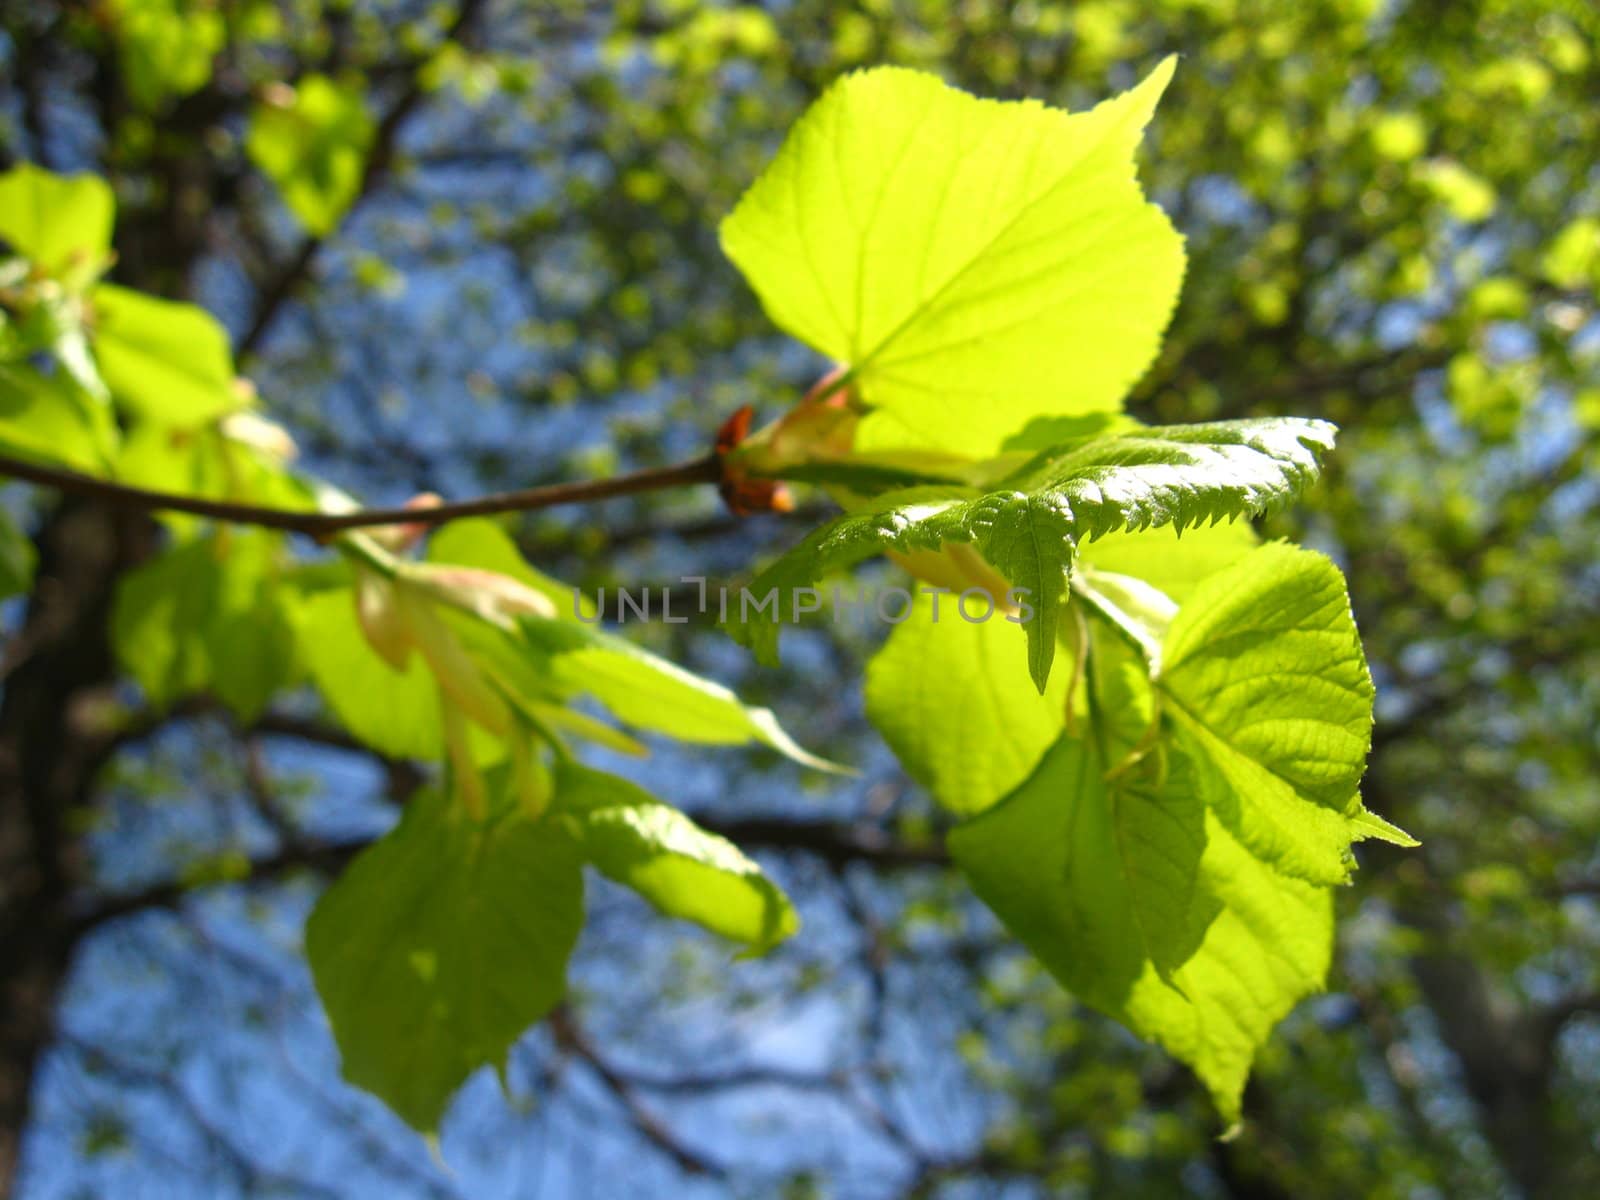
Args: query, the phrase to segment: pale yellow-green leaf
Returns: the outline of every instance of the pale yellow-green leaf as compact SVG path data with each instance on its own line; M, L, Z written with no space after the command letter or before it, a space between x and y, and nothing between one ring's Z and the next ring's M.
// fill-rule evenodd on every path
M857 448L914 445L976 456L991 453L1035 416L1113 411L1153 357L1177 295L1185 261L1181 239L1160 210L1145 200L1135 175L1133 152L1174 67L1168 58L1137 87L1084 113L1071 114L1037 103L977 100L923 73L885 67L845 77L799 121L775 160L721 226L722 243L779 326L850 368L859 395L874 411L858 431Z

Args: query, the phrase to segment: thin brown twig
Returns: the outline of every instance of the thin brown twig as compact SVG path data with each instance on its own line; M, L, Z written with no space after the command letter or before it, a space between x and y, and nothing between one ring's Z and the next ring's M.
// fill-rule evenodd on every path
M319 539L358 528L403 524L436 525L464 517L534 510L718 481L722 472L717 456L711 455L664 467L646 469L607 478L549 485L496 493L428 508L366 508L338 514L277 508L148 489L0 454L0 475L141 509L182 512L219 520L288 531Z

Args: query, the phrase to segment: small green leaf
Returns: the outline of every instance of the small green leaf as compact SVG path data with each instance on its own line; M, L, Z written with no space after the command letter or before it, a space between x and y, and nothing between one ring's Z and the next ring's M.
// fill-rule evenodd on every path
M1159 670L1161 641L1177 606L1170 597L1140 578L1087 568L1080 570L1073 582L1073 595L1088 604L1134 647L1141 653L1151 670Z
M118 403L140 418L159 424L188 428L202 425L241 406L244 397L235 389L233 364L227 333L214 317L196 306L160 299L113 285L100 285L92 293L97 316L94 346L101 373Z
M1373 839L1384 841L1404 848L1415 848L1422 844L1419 840L1380 816L1363 807L1352 818L1354 836L1360 840Z
M115 475L120 481L154 489L307 511L317 509L313 484L289 470L285 453L275 453L234 435L235 426L243 422L275 429L249 412L238 412L200 430L138 420L127 432L115 460ZM179 528L200 521L180 514L166 514L163 519Z
M799 919L782 891L732 843L699 827L685 814L624 779L568 762L557 767L554 812L565 817L586 858L608 877L635 890L665 915L691 921L717 934L745 944L751 953L763 953L798 930Z
M940 597L938 622L933 621L929 597L920 597L905 621L898 625L868 666L865 685L866 714L911 775L942 805L961 816L983 811L1022 782L1062 732L1069 672L1055 672L1043 696L1022 684L1027 672L1026 643L997 611L981 623L962 620L955 595Z
M490 819L478 823L440 792L424 791L410 802L398 828L359 855L318 904L306 926L306 953L340 1051L345 1079L376 1094L414 1128L436 1131L451 1096L480 1066L503 1066L510 1047L527 1028L550 1011L564 994L566 964L582 926L582 885L579 851L558 822L526 818L498 785Z
M51 274L80 284L100 270L110 251L115 204L111 188L100 178L89 175L63 177L24 162L0 175L0 238Z
M1159 208L1145 201L1135 176L1133 153L1174 67L1169 57L1134 89L1085 113L1070 114L1037 103L981 100L946 86L935 76L892 67L851 74L833 86L796 125L777 156L721 226L721 242L778 326L849 368L859 396L875 413L862 424L856 446L920 445L983 457L1035 416L1114 411L1153 356L1176 299L1185 261L1182 241Z
M1600 291L1600 218L1584 216L1573 220L1562 228L1546 247L1540 265L1542 274L1560 289L1576 289L1586 284L1593 290Z
M306 75L281 98L259 104L252 117L245 145L252 160L277 186L286 204L311 234L321 237L331 233L358 195L375 128L360 90L322 75Z
M1493 187L1480 176L1453 159L1435 158L1416 162L1412 169L1413 177L1439 200L1454 218L1465 223L1475 223L1487 219L1495 209L1497 198Z

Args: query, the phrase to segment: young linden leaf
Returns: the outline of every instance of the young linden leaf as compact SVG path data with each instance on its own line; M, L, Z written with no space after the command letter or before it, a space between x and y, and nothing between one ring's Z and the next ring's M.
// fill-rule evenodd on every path
M592 604L584 603L574 612L574 590L534 569L522 555L512 538L501 525L486 517L452 521L433 533L428 542L427 557L430 562L464 565L500 573L518 581L547 596L556 606L558 612L593 619L596 614Z
M235 390L233 362L227 333L215 318L196 306L159 299L110 284L96 287L92 297L97 314L94 347L99 369L117 402L138 417L157 424L186 428L198 427L241 406L241 395Z
M99 270L110 251L115 202L111 189L103 179L89 175L63 177L24 162L0 175L0 239L51 274L82 282Z
M560 616L553 618L528 617L521 621L521 645L545 685L569 696L589 694L625 724L690 742L719 745L763 744L806 766L835 771L838 767L806 752L783 730L771 710L746 706L733 692L594 626L598 618L592 603L529 566L504 530L489 520L456 521L431 538L428 553L429 561L474 566L507 574L552 599Z
M979 100L915 70L880 68L849 75L833 86L795 126L776 158L721 226L721 242L778 326L849 368L851 385L871 412L858 431L856 447L920 446L984 457L1035 416L1114 411L1153 356L1176 299L1184 267L1182 240L1159 209L1145 200L1135 177L1133 151L1174 69L1169 57L1135 89L1084 113L1071 114L1033 102Z
M570 619L527 617L520 622L526 646L548 679L571 695L586 694L603 704L615 718L632 728L660 733L681 741L714 745L764 744L802 765L837 773L841 768L804 750L783 729L770 709L748 707L729 689L656 656L619 637Z
M359 623L353 588L346 586L308 592L291 610L296 646L315 684L341 725L363 743L387 755L398 757L438 758L444 746L437 686L422 656L413 654L404 671L397 671L370 646Z
M794 608L794 593L823 577L879 553L932 550L948 543L968 544L1014 588L1025 591L1033 616L1025 622L1031 675L1041 692L1048 678L1056 643L1056 625L1066 592L1068 572L1078 543L1119 529L1138 530L1167 524L1177 528L1259 514L1289 500L1317 476L1320 455L1333 445L1334 427L1322 421L1275 418L1147 429L1075 442L1061 449L1041 452L982 495L930 488L884 494L865 507L822 526L756 577L749 590L759 599L772 590L778 601L760 620L745 621L739 613L729 631L753 647L764 662L776 661L779 624Z
M1081 566L1073 581L1073 596L1089 605L1138 651L1152 670L1159 669L1161 643L1177 605L1168 595L1141 578Z
M306 954L340 1051L345 1079L377 1095L412 1126L427 1133L436 1130L452 1094L475 1070L486 1065L503 1066L508 1049L528 1027L556 1006L564 992L566 964L582 926L581 854L560 822L526 817L499 781L490 818L476 822L440 791L424 791L409 803L398 828L363 852L321 899L306 926Z
M948 841L952 856L980 897L1074 995L1157 1043L1196 1070L1226 1121L1237 1122L1245 1080L1256 1050L1299 999L1321 989L1332 955L1333 911L1329 890L1281 874L1251 855L1204 803L1180 755L1169 756L1164 778L1134 772L1106 781L1107 764L1083 741L1064 737L1025 784L1003 802L954 829Z
M1159 684L1164 706L1196 766L1199 784L1219 819L1249 852L1287 875L1326 885L1345 882L1351 867L1352 820L1361 812L1357 789L1370 744L1374 691L1338 567L1319 553L1270 542L1199 585L1173 617L1163 645Z
M865 686L866 713L911 777L928 789L933 798L955 814L970 815L989 807L1023 781L1062 732L1069 672L1055 671L1043 695L1017 685L1027 673L1026 641L997 614L982 623L962 620L955 595L939 597L939 620L935 623L929 597L921 595L905 621L896 626L867 668Z
M754 954L763 953L798 930L799 919L782 891L732 843L699 827L688 816L624 779L565 761L556 770L554 813L564 819L588 861L608 877L636 891L665 915L687 920L744 945Z

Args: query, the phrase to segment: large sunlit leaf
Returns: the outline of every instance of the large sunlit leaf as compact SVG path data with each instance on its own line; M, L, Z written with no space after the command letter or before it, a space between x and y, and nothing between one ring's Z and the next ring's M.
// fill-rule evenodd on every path
M624 779L572 763L561 763L556 772L554 811L566 820L587 859L608 877L635 890L665 915L691 921L760 953L793 934L800 923L787 898L757 864L726 839L702 829L684 813Z
M756 577L749 590L759 598L774 590L778 603L762 620L736 621L730 628L768 662L776 660L779 625L794 614L794 593L819 579L878 553L934 550L947 543L969 544L1014 588L1025 590L1033 614L1024 624L1029 642L1029 668L1037 688L1044 689L1055 652L1056 626L1076 545L1118 529L1139 530L1169 524L1176 529L1261 513L1289 500L1317 476L1320 455L1332 446L1334 427L1319 421L1274 418L1143 430L1086 440L1040 454L982 495L924 488L886 494L820 528Z
M859 396L877 412L862 425L857 446L918 445L983 457L1037 415L1115 410L1154 354L1178 293L1185 259L1181 239L1159 209L1145 200L1135 177L1133 153L1174 66L1168 58L1136 88L1085 113L1070 114L1039 103L979 100L920 72L884 67L847 76L828 91L796 125L776 158L721 226L722 244L779 326L849 368Z
M1333 912L1329 890L1281 874L1252 856L1202 800L1180 755L1169 758L1164 776L1136 772L1107 782L1105 762L1083 741L1064 737L1014 795L951 832L950 851L978 894L1072 993L1188 1063L1204 1082L1226 1121L1238 1121L1243 1086L1256 1050L1297 1000L1322 988L1332 950Z
M414 1128L435 1131L452 1094L478 1067L502 1064L514 1040L558 1003L565 990L565 967L583 922L581 857L559 821L531 819L497 788L490 817L477 822L441 791L427 790L409 802L399 827L360 855L320 900L306 927L306 949L314 979L338 1043L345 1078L379 1096Z
M1054 672L1043 696L1028 685L1026 640L997 612L980 622L963 619L956 596L939 597L937 622L931 598L923 596L891 634L867 667L865 686L866 713L907 770L943 806L960 815L976 814L1012 790L1029 774L1063 728L1069 672ZM978 604L970 610L974 618L985 610Z
M1248 554L1260 541L1250 524L1240 521L1211 526L1192 527L1180 533L1167 526L1132 532L1114 532L1078 548L1082 564L1100 570L1136 577L1159 589L1180 605L1200 582Z

